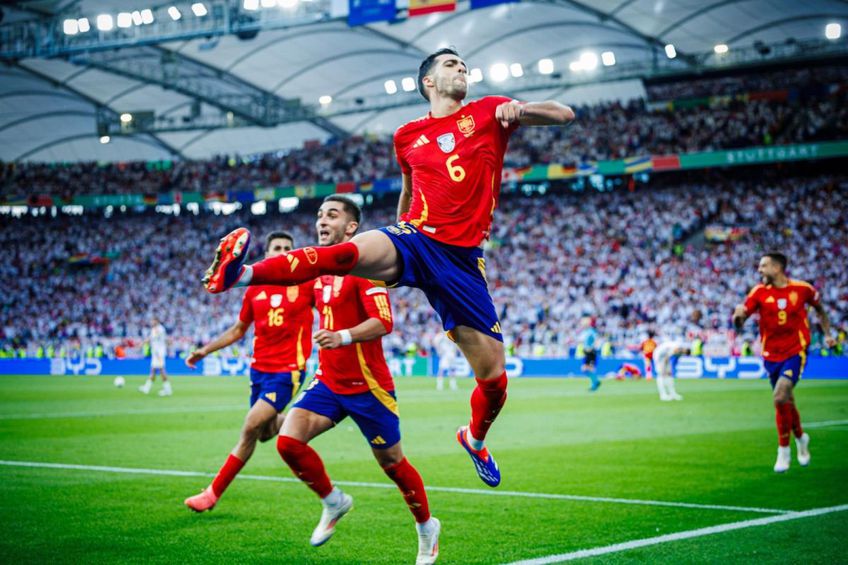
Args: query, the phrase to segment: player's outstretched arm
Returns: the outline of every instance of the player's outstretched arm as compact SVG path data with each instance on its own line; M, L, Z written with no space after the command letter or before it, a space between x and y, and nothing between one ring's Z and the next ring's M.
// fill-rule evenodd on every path
M515 122L525 126L539 126L566 125L575 119L575 113L571 108L555 101L533 102L522 103L515 101L511 101L499 105L496 109L495 116L504 128Z
M823 304L820 302L814 305L823 333L825 343L829 349L836 346L836 340L832 335L831 330L831 326L829 318Z
M736 306L732 317L734 326L737 331L742 329L743 326L748 317L748 313L745 305L741 304Z
M322 349L333 349L353 343L369 341L379 338L385 335L389 332L384 324L380 319L374 318L369 319L347 330L333 331L322 329L315 333L313 339Z
M400 221L402 216L403 215L408 212L411 204L412 192L412 180L410 174L402 174L402 188L399 199L397 213L397 220Z
M241 339L247 331L248 325L240 320L237 320L233 325L206 345L192 352L186 359L186 365L193 369L196 368L196 363L208 355L232 344Z

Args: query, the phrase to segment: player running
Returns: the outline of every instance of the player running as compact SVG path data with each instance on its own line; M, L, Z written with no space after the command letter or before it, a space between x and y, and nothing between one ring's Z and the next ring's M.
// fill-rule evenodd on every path
M147 341L150 346L151 356L150 373L148 378L138 390L144 394L149 394L154 380L156 371L160 373L164 385L158 394L163 397L172 395L173 393L170 381L168 379L165 368L165 362L167 351L167 333L164 327L160 322L157 317L151 317L151 327L149 337Z
M197 512L211 510L254 452L257 440L263 442L276 437L285 416L283 411L300 384L312 346L313 303L313 282L296 286L253 286L245 292L238 320L228 329L209 343L189 355L185 363L193 369L199 361L208 355L242 339L250 325L254 325L253 357L250 370L251 385L250 408L245 419L238 442L210 485L199 494L186 499L185 505ZM275 257L290 251L294 245L292 236L286 232L276 231L266 235L265 258Z
M680 401L684 398L676 392L675 381L673 374L676 361L681 355L689 355L691 351L689 345L681 341L673 340L661 342L653 351L652 356L652 361L655 371L655 380L659 395L661 401Z
M298 477L321 498L323 509L320 520L311 537L312 546L323 545L333 534L336 523L353 507L352 498L331 484L320 456L306 444L350 415L367 440L377 461L387 475L396 483L415 518L419 538L418 565L434 563L438 554L439 521L430 515L427 496L421 476L405 457L401 448L398 410L393 381L384 357L381 338L392 330L393 320L387 289L360 277L324 275L314 282L314 297L320 320L320 328L314 338L319 347L319 368L312 383L297 399L283 425L277 444L280 455ZM348 241L357 232L361 219L361 211L353 201L343 196L328 196L320 208L316 224L320 245L326 246Z
M733 314L733 321L737 331L741 330L746 318L758 312L764 365L772 387L778 434L778 451L774 472L784 472L789 469L791 460L790 431L795 437L798 463L803 467L810 463L809 436L803 431L799 413L795 405L793 391L801 377L806 363L806 352L810 339L807 304L816 310L828 348L836 345L831 333L830 322L817 290L807 282L789 279L786 273L788 258L780 253L768 253L760 259L758 269L762 282L750 291L744 303L737 306Z
M353 275L394 285L421 288L469 362L478 383L471 396L471 417L469 425L458 428L457 439L470 455L480 478L492 487L500 483L500 470L484 443L488 430L505 403L507 383L502 333L485 276L485 260L481 245L489 237L494 211L498 202L503 161L509 137L521 125L565 125L575 118L572 110L554 101L523 103L503 97L489 96L463 104L467 91L467 66L453 49L442 49L428 56L419 66L418 90L430 103L430 113L399 128L394 135L394 146L403 176L397 224L357 235L352 241L326 247L295 250L285 258L277 258L242 267L250 235L244 227L236 230L220 241L215 260L203 279L208 292L218 293L235 286L258 284L296 284L323 275Z

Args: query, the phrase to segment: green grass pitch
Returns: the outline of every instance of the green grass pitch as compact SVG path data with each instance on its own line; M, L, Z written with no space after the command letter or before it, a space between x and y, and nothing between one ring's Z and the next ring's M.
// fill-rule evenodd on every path
M409 378L397 380L405 452L429 486L471 489L468 493L430 488L431 510L443 522L440 563L506 563L778 515L754 510L798 511L848 504L848 382L805 381L795 394L811 438L812 464L805 469L794 463L788 474L774 475L776 434L768 384L763 381L680 381L684 402L660 403L652 382L606 382L597 394L586 393L588 381L573 379L517 379L510 382L508 403L488 439L505 477L499 489L489 489L476 476L469 458L454 441L455 428L467 420L471 381L460 381L460 391L435 391L433 379ZM413 521L401 497L376 464L363 437L346 421L312 443L338 482L379 483L343 486L355 499L355 510L339 524L335 537L323 547L313 549L307 541L321 511L318 499L285 468L272 443L259 445L254 456L213 511L198 515L186 509L181 501L208 485L208 476L175 476L76 468L23 466L22 462L215 473L234 444L247 406L248 382L245 378L175 378L174 397L143 396L135 390L144 377L130 377L124 389L116 389L109 377L0 377L0 560L5 563L414 563L417 544ZM586 560L601 563L661 562L844 563L848 510L605 554ZM521 496L517 493L541 493L649 501L644 505L619 501ZM653 500L745 508L729 509L656 505Z

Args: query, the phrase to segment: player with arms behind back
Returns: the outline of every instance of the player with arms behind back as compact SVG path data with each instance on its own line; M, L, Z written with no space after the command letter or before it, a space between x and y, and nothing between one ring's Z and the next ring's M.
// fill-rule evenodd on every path
M245 419L238 442L210 485L199 494L185 500L186 506L197 512L211 510L253 453L257 441L264 442L276 436L285 416L283 411L299 387L312 346L313 302L312 282L290 287L254 286L245 291L238 320L227 330L208 344L192 352L185 363L192 368L206 356L242 339L250 325L254 325L253 357L250 370L251 386L250 408ZM286 232L276 231L266 235L265 258L274 257L290 251L294 245L292 236Z
M471 395L471 417L469 425L460 427L456 438L469 454L481 480L493 487L500 483L500 470L483 440L505 401L507 384L503 336L485 276L485 260L481 245L489 236L499 197L503 161L509 137L519 126L565 125L575 118L572 109L553 101L523 103L501 96L488 96L464 104L468 89L466 64L453 49L440 49L423 60L418 73L419 91L431 106L428 114L397 129L394 138L395 151L402 173L402 189L399 201L397 224L357 235L352 241L326 247L295 250L291 255L297 262L272 259L249 266L242 266L250 232L240 227L220 241L215 260L203 279L208 292L218 293L235 286L255 284L296 284L320 275L352 275L393 285L421 288L469 362L478 383Z
M311 537L312 546L320 546L329 540L337 523L352 507L353 499L331 483L320 456L308 445L310 441L350 416L365 437L378 464L397 485L415 519L419 538L418 565L433 564L438 556L439 521L430 515L427 496L421 476L404 455L400 440L399 414L392 377L384 357L381 338L393 329L393 319L387 289L360 277L323 275L314 282L315 303L319 312L320 328L314 338L319 347L319 368L313 381L295 402L280 432L277 445L280 455L298 477L321 498L323 509L320 520ZM361 219L361 211L353 201L343 196L327 196L319 210L316 225L321 246L347 241L357 232Z
M790 442L790 432L795 436L798 463L804 467L810 462L809 437L802 429L800 417L795 404L793 391L803 373L810 336L807 306L812 306L817 312L825 337L826 344L831 348L836 342L831 335L830 322L821 302L819 292L807 282L791 279L786 275L787 257L780 253L768 253L761 258L758 268L762 283L755 286L749 293L744 303L737 306L733 314L734 325L739 330L749 316L758 313L764 365L772 386L779 442L777 459L774 468L775 472L786 472L789 468L791 459Z

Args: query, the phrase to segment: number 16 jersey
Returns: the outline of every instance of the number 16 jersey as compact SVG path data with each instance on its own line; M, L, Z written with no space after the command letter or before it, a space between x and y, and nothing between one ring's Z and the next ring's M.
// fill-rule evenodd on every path
M400 219L408 222L433 239L446 244L473 248L489 237L494 211L498 203L504 157L510 135L518 128L517 122L505 129L495 117L495 108L512 99L498 96L489 96L468 103L455 113L438 119L429 114L402 126L394 134L394 147L401 170L412 177L412 198L409 211Z

